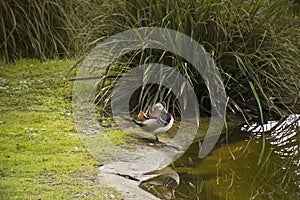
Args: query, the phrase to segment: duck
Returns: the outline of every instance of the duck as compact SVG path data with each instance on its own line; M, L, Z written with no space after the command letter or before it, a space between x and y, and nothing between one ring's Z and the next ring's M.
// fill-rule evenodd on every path
M174 123L174 119L172 115L167 111L165 102L161 101L153 105L146 113L144 112L140 112L137 118L137 120L132 121L145 131L150 133L154 135L158 143L159 141L157 134L168 131L173 125Z

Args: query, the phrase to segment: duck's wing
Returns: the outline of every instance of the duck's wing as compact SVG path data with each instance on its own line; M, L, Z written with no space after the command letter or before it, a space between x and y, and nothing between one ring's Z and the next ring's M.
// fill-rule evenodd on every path
M143 126L150 126L158 128L159 127L164 127L168 125L169 124L172 117L169 113L163 113L161 114L157 117L156 118L152 118L148 119L143 122Z
M162 126L167 126L170 122L172 117L170 113L164 113L162 114L156 118L158 123Z

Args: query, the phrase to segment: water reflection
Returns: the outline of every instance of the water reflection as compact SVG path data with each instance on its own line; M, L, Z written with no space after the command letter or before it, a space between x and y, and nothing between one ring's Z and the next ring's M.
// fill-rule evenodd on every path
M268 133L267 137L270 141L270 144L274 146L274 152L282 157L282 158L299 157L300 145L299 137L300 121L300 114L295 114L291 115L285 117L278 121L270 121L265 124L261 125L255 123L250 126L246 125L241 128L242 131L246 131L252 133L252 135L259 138L262 133ZM294 164L300 167L300 160L295 158ZM297 169L296 173L299 174L300 170Z
M202 159L197 158L197 154L199 147L198 143L193 144L183 156L173 164L174 169L180 174L181 182L176 191L176 199L240 199L300 199L300 161L299 157L300 145L300 115L290 115L278 121L271 121L263 125L257 123L232 129L228 132L228 137L225 136L219 140L219 143L209 155Z

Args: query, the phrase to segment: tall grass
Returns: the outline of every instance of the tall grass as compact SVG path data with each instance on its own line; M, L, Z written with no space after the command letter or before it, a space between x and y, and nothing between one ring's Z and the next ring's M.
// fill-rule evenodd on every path
M0 45L0 56L6 60L11 60L21 57L37 57L41 59L57 56L81 55L89 50L104 38L128 29L146 26L155 26L173 29L186 34L204 46L215 60L223 78L228 98L228 109L233 112L242 112L246 117L259 116L264 119L264 113L273 112L281 115L289 112L296 111L299 99L300 83L299 73L300 63L300 34L299 3L295 0L284 1L276 0L243 1L239 0L230 1L210 0L188 0L184 1L168 0L139 0L135 1L131 0L124 1L116 0L88 1L74 0L66 1L50 0L33 1L27 0L21 1L12 0L1 2L0 11L1 18ZM121 60L114 70L109 70L107 75L110 79L103 79L102 88L97 99L99 104L108 105L104 94L109 95L119 77L129 69L137 65L152 62L159 62L174 66L190 80L198 96L201 109L209 115L210 102L207 89L200 75L189 65L185 65L180 58L167 52L152 50L146 50L129 54ZM141 109L168 94L168 90L162 88L159 95L152 94L155 89L141 90L137 108ZM157 97L145 102L141 100L148 95ZM166 100L171 104L174 99L171 94Z
M1 17L1 25L2 29L0 34L1 42L1 54L7 59L22 57L36 57L44 59L49 56L54 56L62 52L68 53L68 47L64 41L70 41L71 37L70 33L66 29L70 23L69 24L69 19L63 8L56 1L2 1L0 9Z
M1 1L0 6L1 27L0 34L0 54L2 59L9 61L22 57L37 58L44 61L46 58L77 55L81 55L90 50L96 41L104 35L109 35L109 22L106 21L106 12L108 13L106 2L100 1L90 2L92 1L69 0L42 0L38 1L24 0L10 0L6 1Z
M233 112L242 112L247 119L254 117L265 118L265 113L275 113L281 115L297 110L299 106L300 68L299 18L296 13L296 2L275 0L245 1L238 0L232 1L179 1L171 0L161 1L157 0L137 1L130 0L125 2L113 1L117 8L121 7L121 13L112 23L124 30L136 27L151 26L156 26L173 29L188 35L203 45L215 60L223 78L228 98L228 108ZM130 65L145 63L170 59L172 56L172 64L187 77L190 79L197 93L202 111L209 112L209 106L210 102L207 91L200 75L188 65L183 65L181 60L174 55L154 50L146 52L131 54ZM168 90L159 92L167 94Z

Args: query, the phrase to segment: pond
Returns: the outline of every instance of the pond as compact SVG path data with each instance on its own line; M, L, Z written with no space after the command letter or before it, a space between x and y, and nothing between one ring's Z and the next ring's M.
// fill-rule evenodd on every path
M173 193L176 199L187 199L196 200L200 199L219 200L228 199L232 200L237 199L300 199L300 160L299 156L300 146L300 115L291 115L279 121L270 121L262 126L256 123L240 126L229 130L227 134L221 137L212 152L203 159L198 159L199 143L193 143L183 156L171 165L180 176L180 183Z
M199 159L199 150L209 123L209 119L200 119L200 127L193 143L183 152L179 143L172 143L172 132L161 134L159 138L167 143L158 145L155 141L138 134L134 129L129 129L136 133L135 137L123 137L120 131L107 132L105 137L101 135L90 137L88 142L91 152L100 159L105 160L103 156L107 154L110 160L100 168L99 181L104 184L118 189L123 194L129 195L124 199L158 199L154 197L146 196L152 193L160 199L195 200L202 199L217 200L280 199L300 199L300 115L290 115L276 121L269 121L263 125L253 122L249 124L241 123L241 120L232 120L233 124L222 134L211 152L203 158ZM110 149L104 149L105 144L100 142L106 137L115 143L119 149L115 152ZM177 131L179 126L175 126L173 130ZM123 153L120 149L128 151Z

